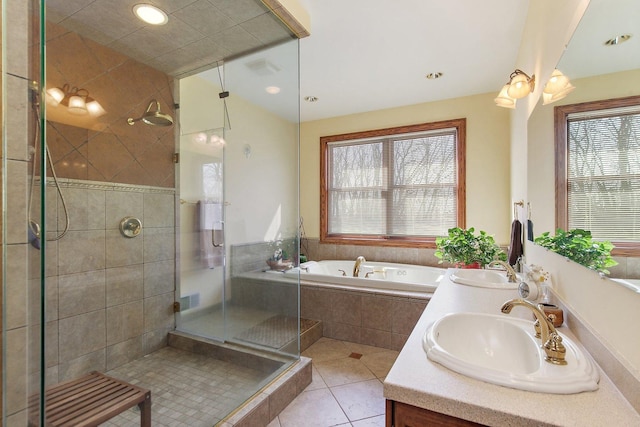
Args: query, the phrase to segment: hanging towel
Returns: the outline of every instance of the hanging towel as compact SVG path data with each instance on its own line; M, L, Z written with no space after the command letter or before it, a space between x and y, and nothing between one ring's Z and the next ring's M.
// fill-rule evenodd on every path
M225 252L223 244L224 238L222 211L222 204L214 202L200 201L198 203L199 227L200 259L204 267L212 269L224 265L224 258Z
M533 224L531 220L529 218L527 221L527 236L528 240L533 242L534 240L533 228Z
M518 260L523 254L522 227L522 223L517 219L513 221L511 231L511 241L509 249L508 257L508 261L510 265L515 266Z

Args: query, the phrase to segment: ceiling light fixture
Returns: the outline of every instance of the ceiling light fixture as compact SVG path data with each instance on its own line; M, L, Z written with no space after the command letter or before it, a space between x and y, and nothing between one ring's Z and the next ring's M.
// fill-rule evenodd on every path
M624 34L622 35L616 36L606 41L605 42L604 44L608 46L613 46L618 45L629 40L631 38L631 34Z
M270 94L278 94L281 90L279 87L275 86L269 86L265 88L265 91Z
M441 72L434 72L427 74L425 77L428 79L433 80L438 79L443 76L443 73Z
M305 101L313 103L318 101L318 97L314 96L305 96L304 99Z
M168 17L166 13L162 10L150 4L143 4L137 4L133 6L133 11L137 18L141 20L146 23L153 25L165 25L168 21Z
M572 85L568 77L566 77L559 69L555 69L546 85L545 86L543 92L543 105L546 105L550 103L555 102L565 97L576 88Z
M530 76L518 69L510 74L508 83L503 87L498 95L494 100L497 106L514 109L516 104L516 100L523 98L534 91L535 87L535 75Z
M53 107L60 105L66 107L68 112L75 115L84 115L88 114L95 117L98 117L105 114L106 112L97 100L89 96L88 90L82 88L72 87L65 83L62 88L56 87L47 89L47 103Z

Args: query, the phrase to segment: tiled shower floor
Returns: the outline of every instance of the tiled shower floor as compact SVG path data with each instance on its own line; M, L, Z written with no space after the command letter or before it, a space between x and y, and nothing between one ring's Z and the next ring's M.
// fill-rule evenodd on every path
M149 355L110 371L106 374L151 390L152 404L152 418L154 427L210 427L228 414L269 381L274 374L270 375L260 371L170 347L166 347ZM140 413L136 407L103 424L104 426L123 427L138 427L140 423Z
M157 352L106 373L152 390L152 418L154 427L187 427L212 426L240 404L252 390L256 390L269 380L264 373L207 357L169 347L165 347ZM384 427L384 402L382 382L396 359L399 352L326 338L322 338L302 353L313 360L313 382L270 423L268 427L327 427L331 426L374 427ZM111 427L139 427L139 411L132 409L104 424Z

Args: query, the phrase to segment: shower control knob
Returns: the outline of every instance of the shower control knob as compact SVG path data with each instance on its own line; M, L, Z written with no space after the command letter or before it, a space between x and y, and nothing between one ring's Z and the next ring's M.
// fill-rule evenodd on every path
M142 223L140 219L133 217L126 217L121 220L120 225L120 229L121 233L124 237L131 238L138 236L142 230Z

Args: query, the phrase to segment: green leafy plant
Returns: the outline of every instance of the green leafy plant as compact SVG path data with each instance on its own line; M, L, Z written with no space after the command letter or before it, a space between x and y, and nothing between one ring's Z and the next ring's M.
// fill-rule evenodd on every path
M440 259L439 263L447 262L459 265L472 265L477 262L482 268L494 260L499 260L506 261L507 257L506 253L496 244L494 237L481 230L476 236L474 227L465 230L459 227L455 227L448 230L448 236L436 238L436 247L435 256Z
M611 256L611 251L615 246L607 241L593 241L590 230L574 229L567 231L557 228L555 236L550 236L550 232L546 232L533 240L537 244L551 250L580 264L591 269L607 274L609 274L608 268L618 264Z

